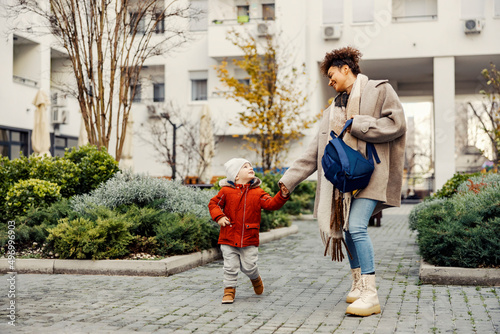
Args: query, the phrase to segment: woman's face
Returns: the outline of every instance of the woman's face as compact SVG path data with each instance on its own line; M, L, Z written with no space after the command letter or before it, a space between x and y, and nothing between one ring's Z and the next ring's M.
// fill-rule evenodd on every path
M349 68L347 65L343 65L341 68L334 66L330 67L328 71L329 85L333 87L337 92L344 92L349 87L351 83L347 84L349 80L348 79Z

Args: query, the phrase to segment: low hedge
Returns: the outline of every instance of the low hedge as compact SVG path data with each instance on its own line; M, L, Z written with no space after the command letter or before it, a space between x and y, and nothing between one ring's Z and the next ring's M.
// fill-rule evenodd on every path
M488 175L470 177L459 185L455 194L444 198L433 198L425 201L415 206L409 216L409 224L411 229L418 231L417 240L420 253L425 260L434 265L472 268L496 266L500 265L500 212L500 176L496 174L486 174Z

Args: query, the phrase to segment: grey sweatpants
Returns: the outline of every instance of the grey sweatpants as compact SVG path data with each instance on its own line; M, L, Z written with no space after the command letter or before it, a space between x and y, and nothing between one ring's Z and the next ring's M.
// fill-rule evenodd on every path
M240 269L245 274L251 279L255 279L259 277L259 272L257 264L258 256L258 247L254 246L250 246L241 248L234 247L227 245L221 245L220 247L223 255L224 263L224 287L236 287L237 281L237 276Z

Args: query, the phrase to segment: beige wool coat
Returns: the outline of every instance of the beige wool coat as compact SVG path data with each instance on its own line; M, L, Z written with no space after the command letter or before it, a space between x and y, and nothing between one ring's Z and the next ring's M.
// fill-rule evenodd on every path
M366 198L379 201L375 209L374 214L387 207L400 206L401 200L401 190L403 179L406 125L404 113L400 100L391 85L385 80L380 81L368 80L366 84L361 87L361 93L359 109L359 115L347 115L347 119L354 117L350 133L344 134L344 140L348 145L352 142L357 142L357 147L352 147L366 155L366 142L373 142L381 162L380 164L375 163L375 169L367 187L356 193L355 198ZM291 192L300 183L316 171L318 171L318 183L316 193L314 215L317 216L320 199L321 179L323 172L321 162L325 146L331 138L329 132L329 124L330 114L334 109L333 105L324 111L318 132L301 157L294 161L279 182L284 184ZM349 136L357 137L356 141L349 140ZM327 207L320 210L332 210ZM323 182L327 182L323 177Z

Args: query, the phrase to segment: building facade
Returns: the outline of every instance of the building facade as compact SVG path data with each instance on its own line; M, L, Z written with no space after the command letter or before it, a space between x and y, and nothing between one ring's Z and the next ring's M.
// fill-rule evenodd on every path
M433 187L438 189L456 170L460 152L457 143L469 132L455 129L467 102L482 100L478 93L484 84L479 73L491 63L500 64L500 0L326 0L318 1L296 0L192 0L192 5L205 11L207 15L189 25L191 41L169 56L150 59L141 75L140 87L134 101L134 149L133 158L135 171L168 176L171 170L158 161L158 154L142 137L148 134L146 125L157 120L163 109L173 105L178 112L194 122L199 118L203 108L208 105L214 123L218 144L210 167L212 175L224 175L223 163L232 157L243 156L258 162L256 155L241 149L242 137L248 130L234 121L242 106L219 95L221 87L214 68L223 61L242 56L241 51L225 38L229 29L245 31L256 35L275 34L293 54L293 64L306 64L309 87L304 87L310 93L306 113L313 115L324 109L328 100L336 94L319 71L319 65L327 51L348 45L359 48L364 55L361 64L361 71L373 79L388 79L406 106L417 106L424 102L430 105L429 134L431 143L423 150L428 150L435 180ZM77 103L72 97L59 95L56 83L64 83L69 73L68 60L63 51L54 45L50 36L40 36L30 33L29 29L11 30L18 23L2 18L0 28L3 33L0 50L0 104L0 153L15 159L21 151L30 154L30 136L33 128L34 110L32 101L38 89L42 89L51 94L50 120L54 155L61 154L65 147L76 146L81 122ZM295 141L282 167L287 166L300 155L314 135L315 127L305 131L303 139ZM229 67L235 76L244 80L246 75L240 69ZM183 158L179 149L179 160L188 165L195 161Z

